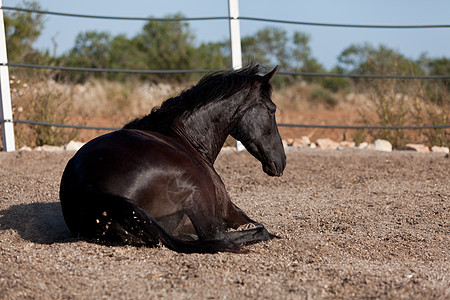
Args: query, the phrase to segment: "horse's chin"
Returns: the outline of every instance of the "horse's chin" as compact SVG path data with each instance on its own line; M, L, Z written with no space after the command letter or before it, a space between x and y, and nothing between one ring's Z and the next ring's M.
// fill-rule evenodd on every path
M263 164L263 170L266 174L270 176L274 176L278 177L282 176L283 172L282 169L280 172L273 161L268 164Z

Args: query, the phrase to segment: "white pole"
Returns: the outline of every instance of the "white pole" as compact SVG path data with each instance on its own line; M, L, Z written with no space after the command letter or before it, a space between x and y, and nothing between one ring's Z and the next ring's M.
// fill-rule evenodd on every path
M230 31L231 55L231 65L232 69L237 69L242 68L242 63L241 42L240 33L239 12L239 5L238 0L229 0L229 13L230 21L229 19ZM236 149L240 152L246 149L240 141L236 141Z
M229 19L230 29L231 55L231 63L233 69L237 69L242 68L241 40L240 35L239 11L239 7L238 0L229 0L229 13L230 21Z
M0 0L0 63L3 65L0 65L0 106L1 116L2 138L3 150L8 152L15 151L15 147L14 130L12 120L13 119L12 112L11 98L9 80L9 72L8 68L5 64L7 63L7 57L6 42L4 21L3 12L1 8L2 4L2 0Z

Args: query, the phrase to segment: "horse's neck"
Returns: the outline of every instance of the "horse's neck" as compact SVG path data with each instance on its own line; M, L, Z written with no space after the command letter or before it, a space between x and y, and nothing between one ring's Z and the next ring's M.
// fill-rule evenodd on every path
M243 90L228 98L206 106L200 109L185 119L181 121L173 128L177 136L194 149L196 149L205 161L212 165L216 159L223 145L231 130L240 119L246 109L245 100L248 94L249 90Z

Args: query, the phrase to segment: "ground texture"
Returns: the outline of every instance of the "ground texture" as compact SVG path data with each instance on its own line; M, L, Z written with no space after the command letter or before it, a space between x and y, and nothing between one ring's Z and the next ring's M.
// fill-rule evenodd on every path
M266 225L269 231L283 238L250 246L251 254L222 253L210 255L176 253L164 247L151 248L124 246L104 246L72 238L64 223L58 198L59 182L64 166L73 153L17 152L0 154L0 299L98 299L102 298L129 299L344 299L352 298L411 299L450 299L450 159L443 154L424 154L408 152L383 153L366 150L321 151L306 150L288 151L288 165L282 178L270 178L262 172L259 163L248 154L229 151L221 154L216 165L234 202L256 220Z

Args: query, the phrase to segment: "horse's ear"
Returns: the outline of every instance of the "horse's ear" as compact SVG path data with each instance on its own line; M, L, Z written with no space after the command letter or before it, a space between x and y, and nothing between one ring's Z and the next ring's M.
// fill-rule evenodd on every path
M260 81L263 83L268 83L274 75L276 72L278 68L278 64L272 71L261 77Z

